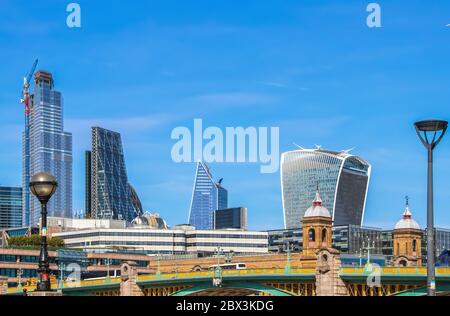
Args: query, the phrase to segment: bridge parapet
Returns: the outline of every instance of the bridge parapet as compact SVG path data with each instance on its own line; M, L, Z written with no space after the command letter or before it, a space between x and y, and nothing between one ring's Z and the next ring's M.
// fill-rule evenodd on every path
M365 275L369 275L369 274L374 272L378 272L382 275L387 275L406 276L410 275L421 276L427 276L427 269L424 267L384 267L374 268L374 270L369 273L365 268L361 267L344 267L340 269L340 275L343 276ZM436 270L436 275L444 277L450 277L450 267L437 267Z
M312 268L292 268L287 274L285 269L279 269L281 268L273 269L262 268L260 269L230 270L223 270L222 273L225 278L228 277L253 276L258 277L279 275L294 276L301 276L310 277L315 276L316 269ZM137 277L137 283L143 282L163 280L191 279L212 277L215 272L211 270L209 271L194 271L190 272L168 273L158 275L154 274L148 275L141 275Z

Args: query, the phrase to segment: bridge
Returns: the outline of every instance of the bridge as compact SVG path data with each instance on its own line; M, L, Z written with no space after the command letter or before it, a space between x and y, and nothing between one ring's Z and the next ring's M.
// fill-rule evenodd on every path
M137 275L130 271L129 275L122 273L122 277L87 280L76 282L52 283L52 289L61 291L63 295L74 296L117 296L134 294L141 296L243 296L247 295L264 296L316 296L318 287L322 286L318 280L318 270L315 268L265 269L227 270L220 271L220 286L213 284L213 280L218 277L214 271L203 271L172 273L164 273ZM413 295L418 296L427 294L424 288L426 284L426 268L406 267L388 267L376 268L370 271L364 268L343 267L339 269L339 277L345 285L347 296L388 296L395 295L402 296ZM450 268L437 268L436 273L438 293L450 293ZM8 288L7 295L22 295L23 288ZM379 282L373 286L368 285L369 278ZM24 287L30 293L34 292L35 286Z

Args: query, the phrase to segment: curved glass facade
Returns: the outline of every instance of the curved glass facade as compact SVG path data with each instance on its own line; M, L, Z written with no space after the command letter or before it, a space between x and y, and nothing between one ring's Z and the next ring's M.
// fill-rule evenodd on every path
M319 184L323 205L332 212L335 225L362 225L367 190L369 181L371 168L369 164L361 159L343 152L335 152L318 149L316 150L300 150L284 153L282 157L281 168L281 180L285 227L289 229L301 227L301 221L306 211L314 198L317 186Z

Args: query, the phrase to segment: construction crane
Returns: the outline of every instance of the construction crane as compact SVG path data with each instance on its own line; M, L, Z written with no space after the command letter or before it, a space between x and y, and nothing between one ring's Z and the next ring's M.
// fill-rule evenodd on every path
M24 103L25 105L25 115L28 116L29 114L29 92L30 82L35 71L38 63L38 59L36 59L28 75L24 78L23 91L23 99L21 99L21 103Z
M28 75L24 78L23 89L23 97L21 101L25 106L25 119L24 160L24 188L27 187L30 180L30 121L29 117L30 113L30 94L29 90L32 77L36 69L39 60L36 59ZM29 190L24 190L24 210L25 210L22 224L27 227L30 223L30 207Z

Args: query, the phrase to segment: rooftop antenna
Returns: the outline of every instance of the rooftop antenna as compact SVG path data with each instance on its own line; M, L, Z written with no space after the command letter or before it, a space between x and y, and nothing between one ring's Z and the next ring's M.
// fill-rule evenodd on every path
M348 154L352 151L356 149L356 147L352 147L352 148L345 150L342 151L343 153Z
M294 142L293 145L294 143L294 147L295 146L302 150L304 150L306 149L302 147Z

